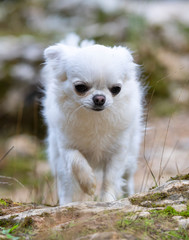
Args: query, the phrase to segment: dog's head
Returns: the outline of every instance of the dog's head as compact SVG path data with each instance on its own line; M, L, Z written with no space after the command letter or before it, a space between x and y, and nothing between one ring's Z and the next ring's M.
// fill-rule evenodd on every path
M95 45L81 48L68 46L63 44L59 44L47 48L44 53L47 66L50 69L54 79L58 82L59 86L64 92L70 100L87 109L90 109L96 111L101 111L113 105L117 100L121 100L121 96L125 95L127 85L126 83L136 78L136 64L133 63L133 59L128 49L124 47L115 47L111 48L100 45Z

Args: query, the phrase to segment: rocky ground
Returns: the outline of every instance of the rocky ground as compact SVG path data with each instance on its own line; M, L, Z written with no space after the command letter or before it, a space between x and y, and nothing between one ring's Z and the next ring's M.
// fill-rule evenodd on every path
M92 202L77 203L69 204L63 207L57 206L54 207L50 206L31 204L17 203L7 199L0 199L0 239L42 239L46 240L71 239L77 240L86 239L97 240L114 239L127 239L131 240L138 239L189 239L189 180L173 180L159 187L144 193L134 195L131 197L108 203ZM189 179L187 174L184 178Z

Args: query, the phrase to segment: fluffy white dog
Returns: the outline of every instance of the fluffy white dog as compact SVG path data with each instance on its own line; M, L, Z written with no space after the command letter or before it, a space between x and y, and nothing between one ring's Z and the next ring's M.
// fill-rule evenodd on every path
M45 91L45 96L43 101L44 111L43 113L48 127L48 156L53 173L57 179L59 201L61 205L76 201L86 200L86 196L94 196L101 201L112 201L124 195L130 195L134 193L134 185L133 178L137 165L137 159L141 137L142 95L142 88L137 79L137 66L133 61L130 51L125 47L106 47L101 45L75 46L66 45L65 43L60 43L46 49L44 53L46 64L43 75Z

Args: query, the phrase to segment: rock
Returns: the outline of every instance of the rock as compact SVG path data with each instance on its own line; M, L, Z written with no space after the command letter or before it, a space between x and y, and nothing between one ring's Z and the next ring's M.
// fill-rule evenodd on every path
M182 240L188 233L189 220L188 203L188 198L186 194L189 190L189 181L175 181L167 183L155 189L145 193L132 195L129 199L127 198L112 202L77 202L68 204L64 206L49 206L30 204L15 203L9 200L0 200L1 213L0 220L0 227L8 223L9 227L18 224L19 228L18 237L23 231L28 240L31 235L36 239L47 240L52 238L52 236L57 236L53 239L70 239L85 240L89 239L93 240L118 239L163 239L167 236L173 237L178 233ZM140 204L147 199L151 199L151 206L143 207ZM182 204L178 203L174 199L174 195L182 196ZM161 198L163 204L160 208L158 205ZM172 202L170 207L170 198ZM29 225L29 231L27 230Z
M150 191L151 192L158 192L162 191L160 192L171 193L169 192L173 193L175 192L181 195L185 192L189 191L189 182L188 180L178 181L179 180L175 180L173 181L169 181L162 185Z
M185 229L189 229L189 218L185 219L183 217L179 216L174 216L173 219L177 221L179 226L180 227Z
M179 226L185 229L189 229L189 219L180 219L179 222Z
M137 216L138 217L140 217L145 218L150 216L150 213L149 212L141 211L143 212L139 212Z
M149 191L148 193L139 194L135 194L135 195L129 198L132 204L150 208L151 207L156 206L160 207L168 205L172 205L176 204L180 206L180 204L184 203L186 204L188 200L189 194L189 181L187 180L180 181L176 180L172 181L170 181L166 183L161 186Z
M172 206L175 210L179 212L184 211L188 210L187 209L187 206L184 204L179 204L181 205L177 204L179 205L172 205Z

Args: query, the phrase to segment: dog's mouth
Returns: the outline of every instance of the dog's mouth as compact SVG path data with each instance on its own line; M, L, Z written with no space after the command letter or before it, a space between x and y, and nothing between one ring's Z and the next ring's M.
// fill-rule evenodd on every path
M94 107L85 106L86 109L94 111L102 111L106 108L104 107L100 107L92 106Z
M82 106L89 110L95 111L99 112L104 110L107 108L104 106Z
M92 110L97 111L102 111L106 108L102 107L93 107Z

